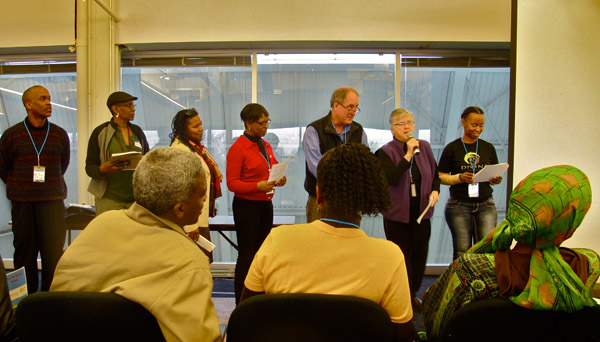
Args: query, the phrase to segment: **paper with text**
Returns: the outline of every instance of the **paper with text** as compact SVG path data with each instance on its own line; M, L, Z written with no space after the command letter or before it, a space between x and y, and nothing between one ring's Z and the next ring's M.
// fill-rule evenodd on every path
M509 163L500 163L493 165L487 165L474 176L473 180L475 183L480 182L487 182L491 179L503 175L509 167Z
M269 182L274 181L278 182L280 180L284 177L290 160L289 156L288 159L284 162L273 165L270 172L268 180Z

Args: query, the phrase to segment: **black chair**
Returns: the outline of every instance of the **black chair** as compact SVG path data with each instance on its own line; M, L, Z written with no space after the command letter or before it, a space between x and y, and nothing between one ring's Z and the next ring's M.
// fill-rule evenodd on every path
M165 340L154 316L141 305L114 293L84 292L39 292L30 295L21 300L16 309L16 319L18 335L21 342L36 341L160 341Z
M380 305L367 299L347 296L315 294L271 294L254 296L244 301L234 309L229 319L226 336L228 342L276 342L292 342L359 341L392 341L393 328L389 315Z
M71 232L74 230L82 230L86 227L88 223L96 217L96 211L95 207L88 208L76 205L71 205L65 209L65 228L67 232L68 240L68 244L71 245Z
M488 342L503 341L517 342L544 341L600 341L600 330L597 325L600 320L600 306L588 307L576 312L570 313L551 311L531 310L518 306L507 299L493 298L474 302L466 305L457 311L448 319L441 333L441 341L446 342L476 342L484 341Z

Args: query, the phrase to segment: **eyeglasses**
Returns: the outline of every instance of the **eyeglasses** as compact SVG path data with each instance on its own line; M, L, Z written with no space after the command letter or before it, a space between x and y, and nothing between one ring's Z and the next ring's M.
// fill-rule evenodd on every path
M128 107L130 109L135 109L136 105L132 103L127 103L129 104L117 104L117 106L126 107Z
M393 125L397 126L401 126L402 127L406 125L411 126L412 126L416 123L413 121L408 121L406 122L398 122Z
M354 107L354 105L344 106L343 104L339 103L337 103L345 109L350 112L354 112L359 113L361 110L358 106Z
M253 121L256 123L262 126L266 126L270 124L271 122L271 121L269 118L268 120L262 121Z

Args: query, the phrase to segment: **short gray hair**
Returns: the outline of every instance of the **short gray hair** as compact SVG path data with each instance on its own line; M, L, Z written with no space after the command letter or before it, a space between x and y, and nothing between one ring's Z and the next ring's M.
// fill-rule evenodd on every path
M137 166L133 176L133 191L136 202L156 215L162 215L168 212L177 203L187 200L202 184L206 190L204 172L200 159L194 153L175 148L165 148L155 149L146 154ZM198 175L202 175L200 184L198 180Z
M336 102L342 105L346 98L348 93L351 92L355 93L358 97L359 94L354 88L350 87L342 87L335 90L334 91L330 99L330 107L333 108L333 107Z
M414 121L414 117L413 113L405 109L401 108L397 108L392 111L389 118L390 127L393 127L394 123L395 120L405 116L411 116Z

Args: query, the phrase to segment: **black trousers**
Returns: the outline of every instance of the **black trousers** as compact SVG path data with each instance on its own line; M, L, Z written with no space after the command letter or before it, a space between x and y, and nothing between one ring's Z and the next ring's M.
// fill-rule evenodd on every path
M39 283L38 278L37 256L40 252L42 263L42 278L41 291L49 291L57 263L62 255L65 241L65 225L64 221L65 211L64 203L61 199L56 201L22 202L12 201L12 229L14 237L13 243L14 247L14 265L16 270L24 265L27 279L28 294L37 292Z
M384 219L384 230L387 239L398 245L404 254L411 293L415 297L421 285L425 270L428 252L429 241L431 232L430 220L423 220L418 225L415 220L408 224Z
M233 212L235 228L237 236L238 252L238 256L235 271L235 277L234 281L236 304L239 302L244 285L245 279L254 256L271 230L273 223L273 206L271 201L255 201L234 197L232 208Z

